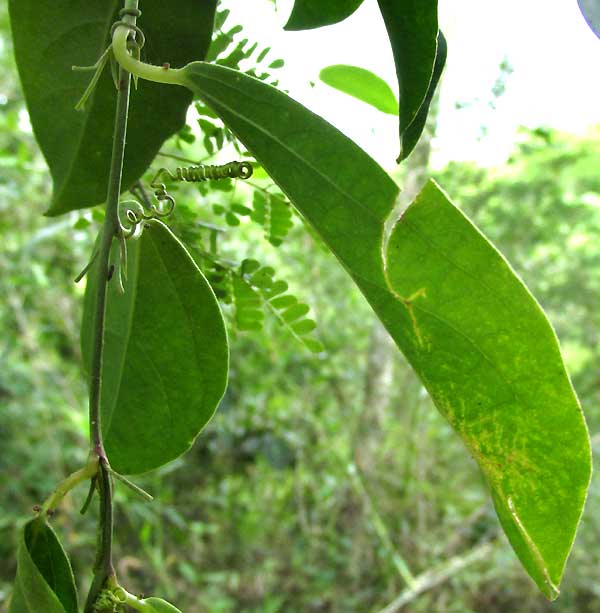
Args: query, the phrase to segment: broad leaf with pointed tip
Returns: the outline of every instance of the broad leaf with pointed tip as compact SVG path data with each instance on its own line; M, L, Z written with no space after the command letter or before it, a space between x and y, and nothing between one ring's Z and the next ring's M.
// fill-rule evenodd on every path
M363 0L329 0L325 2L322 0L295 0L294 6L288 22L285 26L285 30L292 31L316 28L337 23L349 17L362 4Z
M387 242L384 227L394 208L399 188L371 158L335 128L281 92L251 77L217 66L195 62L184 71L187 83L225 122L265 168L301 214L312 225L353 278L423 382L436 405L460 435L487 478L500 520L514 549L531 577L549 598L555 597L584 503L590 475L590 445L584 419L561 358L556 337L541 308L499 253L432 182L398 220Z
M109 44L111 27L123 5L122 0L95 2L9 0L9 6L15 54L30 117L37 140L50 168L54 186L49 216L99 204L106 200L116 103L116 91L107 66L83 112L75 108L93 73L72 71L71 66L94 64ZM211 39L216 0L143 2L143 14L139 21L147 40L141 56L154 64L170 63L174 68L205 57ZM123 190L128 189L144 172L165 140L183 127L192 95L183 88L166 88L154 83L140 81L138 89L132 91L128 135L123 174Z
M332 65L320 70L319 77L324 83L372 106L385 113L395 115L398 111L398 102L391 88L381 77L366 69L349 65Z
M225 391L228 368L228 346L223 317L211 287L185 248L163 223L149 222L138 240L128 240L128 264L125 294L118 293L116 277L109 282L101 397L101 423L105 446L111 466L120 473L131 474L149 471L176 458L190 448L197 435L212 417ZM98 265L90 270L85 296L82 329L82 352L88 373L92 349L94 307L98 281Z
M17 555L17 572L14 589L9 610L10 613L78 613L77 594L72 570L66 554L52 528L41 518L35 518L27 523L20 538Z
M437 0L377 0L384 20L392 48L399 85L399 125L401 148L399 162L408 156L416 144L424 126L430 104L446 58L446 44L443 38L438 45L438 31Z

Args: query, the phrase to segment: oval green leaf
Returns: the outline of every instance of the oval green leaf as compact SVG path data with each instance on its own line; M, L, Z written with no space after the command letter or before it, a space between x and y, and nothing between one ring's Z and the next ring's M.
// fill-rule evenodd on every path
M438 29L437 0L377 0L383 17L393 52L400 94L399 126L401 146L399 161L405 159L413 149L424 126L427 113L437 82L431 87L437 57L439 62L441 58L438 54ZM417 118L422 107L425 115L420 117L421 128L415 138L414 132L407 137L406 133ZM444 49L442 66L445 61L445 47Z
M110 281L108 290L104 360L102 373L101 406L102 428L105 446L111 465L118 473L131 474L149 471L176 458L189 449L197 435L212 417L225 391L228 371L228 345L223 317L211 287L185 248L163 223L155 221L148 224L139 240L128 240L127 281L124 294L118 293L116 277ZM98 277L97 266L92 266L86 289L82 327L82 354L89 373L94 306Z
M538 303L501 255L433 182L429 183L393 228L386 252L386 268L389 286L405 312L396 314L399 323L402 319L402 347L441 411L461 437L486 476L500 521L511 543L526 568L545 595L555 598L585 500L591 472L589 439L583 416L563 363L556 337Z
M106 200L117 93L107 66L83 112L74 109L94 73L71 71L72 65L87 65L95 63L109 43L111 27L124 3L116 0L74 3L69 0L42 2L38 0L10 0L9 5L15 55L31 121L37 140L50 168L54 186L49 216L99 204ZM183 127L192 95L183 88L165 88L157 84L139 81L139 88L131 92L131 106L123 175L123 190L128 189L144 172L165 140ZM159 65L168 61L173 66L181 66L195 59L203 59L210 43L216 0L197 2L158 2L142 3L143 15L139 21L148 41L142 52L146 60Z
M349 17L362 4L363 0L331 0L324 2L321 0L295 0L294 6L289 19L284 29L290 31L310 29L316 28L337 23Z
M36 518L26 523L19 542L17 556L17 571L14 590L9 609L11 613L78 613L77 594L72 570L67 556L52 528L41 518Z
M432 183L400 219L386 245L384 227L395 206L398 188L385 172L356 145L328 123L282 93L250 77L216 66L196 62L185 71L188 83L243 141L349 272L427 388L439 410L459 432L487 478L500 520L518 557L545 595L554 598L583 507L590 474L590 447L586 426L559 352L555 335L539 306L497 251Z
M366 69L349 65L332 65L321 70L319 77L324 83L340 91L356 98L388 114L396 115L398 111L398 102L389 85L380 77Z

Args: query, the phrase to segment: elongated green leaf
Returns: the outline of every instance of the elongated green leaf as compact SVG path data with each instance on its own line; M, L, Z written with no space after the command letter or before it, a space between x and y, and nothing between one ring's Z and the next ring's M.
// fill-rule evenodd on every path
M73 575L68 558L53 530L45 522L42 518L36 518L26 524L20 539L17 556L17 574L9 611L15 613L78 613L77 594Z
M107 66L83 113L74 109L92 76L91 72L72 72L71 66L94 64L109 43L111 27L124 3L118 0L93 2L10 0L9 4L16 59L35 135L51 170L54 186L52 202L48 214L53 215L102 203L106 197L115 111L116 91ZM169 2L147 2L141 7L144 13L139 22L146 35L147 43L142 52L147 61L157 64L168 62L175 67L203 58L210 43L216 0L187 1L178 0ZM157 84L140 81L139 88L131 93L131 107L122 188L127 188L142 175L165 139L183 127L191 95L182 88L166 89Z
M368 70L359 67L347 65L332 65L321 70L319 77L326 84L358 99L372 106L385 113L396 115L398 111L398 102L393 92L387 83L380 77Z
M579 7L583 15L591 30L600 38L600 2L597 0L578 0Z
M590 448L585 422L561 359L556 338L541 309L498 252L450 202L435 184L430 184L397 223L388 244L384 244L384 225L393 208L399 189L373 160L332 126L280 92L244 75L198 62L187 69L187 82L237 134L344 265L415 369L438 407L463 438L488 480L501 523L524 566L547 597L554 597L581 513L590 475Z
M124 295L118 292L116 278L109 283L101 405L102 427L105 445L111 465L118 472L129 474L148 471L176 458L189 448L200 431L210 420L225 390L228 366L228 346L222 314L210 286L184 247L161 222L151 222L144 230L141 239L128 241L127 282ZM97 265L91 269L86 290L82 328L82 352L89 373L94 306L98 277Z
M590 451L587 431L576 396L566 375L556 338L539 305L497 251L433 182L429 184L396 224L387 246L387 272L390 287L406 311L396 317L404 319L402 347L446 418L457 431L485 473L502 526L528 572L547 596L556 597L564 566L573 541L590 478Z
M426 96L417 114L414 119L401 136L401 153L397 160L398 164L409 155L417 144L426 125L430 107L432 101L446 62L447 56L447 43L443 34L440 30L438 33L438 44L433 73Z
M415 134L405 135L417 117L429 94L430 103L434 91L430 89L438 48L437 0L377 0L383 17L393 51L399 85L400 99L400 109L399 113L401 150L399 161L406 158L412 150L425 123L429 103L425 108L425 117L421 117L421 128L415 138ZM445 62L445 48L443 58Z
M347 18L361 5L363 0L328 0L326 3L321 0L295 0L294 6L288 22L285 26L285 30L292 31L316 28L337 23Z

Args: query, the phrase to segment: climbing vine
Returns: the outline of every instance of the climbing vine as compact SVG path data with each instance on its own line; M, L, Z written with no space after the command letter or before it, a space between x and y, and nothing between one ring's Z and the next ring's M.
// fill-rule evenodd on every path
M396 209L399 187L378 164L342 133L278 89L269 72L241 71L240 62L256 55L256 66L266 59L270 49L233 41L237 28L224 32L227 11L217 12L216 0L147 4L142 15L138 0L125 0L123 7L58 0L41 8L36 0L9 0L16 54L34 130L54 178L51 216L105 202L104 220L88 263L76 280L86 279L81 339L89 396L90 451L87 464L62 481L25 526L17 554L18 570L10 611L77 612L78 600L69 560L49 522L61 499L78 483L90 481L84 512L97 495L99 503L98 548L84 611L177 611L161 598L133 596L119 583L113 558L113 480L124 484L148 501L152 498L126 476L148 472L184 454L217 410L228 383L229 349L222 304L232 305L234 323L240 331L259 331L267 311L308 351L324 354L307 306L296 298L273 268L252 258L232 263L219 253L220 228L198 220L199 227L211 236L208 249L188 248L167 225L174 209L173 184L195 183L200 190L228 189L233 181L245 182L252 191L252 208L235 202L215 209L233 229L246 216L264 229L265 239L276 247L286 240L296 214L307 224L351 276L485 475L501 525L526 571L549 599L555 598L580 517L590 478L590 450L587 428L552 329L541 308L499 252L452 203L440 186L430 181L400 217ZM378 0L396 63L400 93L398 162L408 158L417 143L446 60L446 40L439 28L436 0ZM242 161L151 169L149 197L143 177L170 136L190 137L182 126L193 96L208 154L229 142ZM360 0L332 3L297 0L287 29L318 27L343 20L361 5ZM250 182L255 168L263 168L274 184L267 187ZM90 67L80 67L85 54L99 51ZM71 96L77 86L84 90L79 102ZM48 96L57 98L50 114ZM144 46L151 32L153 50Z

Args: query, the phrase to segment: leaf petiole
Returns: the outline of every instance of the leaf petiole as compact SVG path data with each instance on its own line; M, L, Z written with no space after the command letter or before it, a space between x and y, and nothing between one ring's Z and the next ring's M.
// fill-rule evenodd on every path
M84 467L76 471L61 481L52 494L46 500L39 511L39 515L44 516L53 511L58 505L67 493L77 485L82 482L88 479L93 478L97 475L99 463L98 457L94 454L90 454L88 461Z

